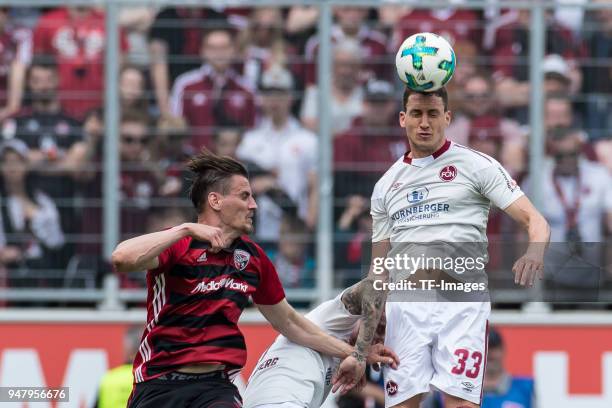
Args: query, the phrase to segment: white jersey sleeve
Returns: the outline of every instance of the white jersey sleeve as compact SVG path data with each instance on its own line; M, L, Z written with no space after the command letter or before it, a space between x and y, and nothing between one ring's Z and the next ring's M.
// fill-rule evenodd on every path
M372 242L378 242L391 238L392 227L388 213L385 204L385 193L386 189L384 187L384 177L375 185L371 199L371 213L373 224Z
M500 163L491 158L491 164L475 172L475 178L480 188L481 194L491 201L496 206L503 210L513 203L515 200L524 195L517 183L511 177L506 170L502 167Z

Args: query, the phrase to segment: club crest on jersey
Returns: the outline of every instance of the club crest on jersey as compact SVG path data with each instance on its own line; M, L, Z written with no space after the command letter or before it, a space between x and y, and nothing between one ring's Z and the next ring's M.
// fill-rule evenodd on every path
M207 259L207 253L205 249L197 259L196 262L205 262Z
M243 250L238 249L234 251L234 264L236 268L240 270L244 270L248 264L251 255L247 252Z
M442 181L447 182L452 181L456 177L458 172L456 167L452 165L450 165L442 168L439 173L439 176Z
M427 198L429 191L426 187L422 187L412 191L407 195L407 199L409 203L414 204L419 202Z
M398 384L393 381L389 380L387 383L385 388L388 395L391 396L395 395L398 391L399 389Z

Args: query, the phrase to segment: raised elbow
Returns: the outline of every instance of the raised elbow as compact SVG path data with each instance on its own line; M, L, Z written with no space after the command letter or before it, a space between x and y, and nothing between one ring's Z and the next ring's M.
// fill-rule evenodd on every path
M118 272L127 272L131 271L131 263L126 253L119 249L115 249L111 256L111 262L113 269Z

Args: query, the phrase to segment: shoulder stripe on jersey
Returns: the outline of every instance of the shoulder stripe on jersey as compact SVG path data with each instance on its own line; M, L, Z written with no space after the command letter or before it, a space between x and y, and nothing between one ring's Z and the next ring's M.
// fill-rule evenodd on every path
M177 314L169 315L165 315L160 319L159 324L160 326L173 327L178 327L201 328L217 325L232 325L233 323L222 313L214 313L200 316L192 315L183 315Z
M193 239L192 239L190 243L190 244L189 248L194 249L207 249L211 247L210 243L204 241L200 241Z
M168 352L170 353L186 349L194 349L200 347L217 347L238 349L245 350L246 348L245 340L241 334L233 335L196 343L188 342L174 342L162 339L159 339L154 342L154 347L156 352Z
M204 301L209 301L225 299L234 303L241 310L245 308L248 304L248 296L242 292L221 290L208 294L190 294L186 295L178 293L170 293L170 304L177 305L184 305L203 302Z
M177 264L169 271L169 275L187 279L194 279L215 278L223 276L240 279L251 285L256 287L259 282L259 276L256 272L240 271L235 267L228 265L183 265Z
M475 150L466 146L455 143L456 146L470 151L484 158L490 162L491 163L493 163L493 161L488 157L482 153Z
M194 279L213 278L224 275L229 275L237 270L236 268L229 265L213 265L209 264L199 265L192 265L176 264L168 271L169 275L189 279Z

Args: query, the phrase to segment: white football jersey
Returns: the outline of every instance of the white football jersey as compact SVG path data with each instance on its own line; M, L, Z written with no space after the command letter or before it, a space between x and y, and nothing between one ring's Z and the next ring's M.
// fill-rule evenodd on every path
M319 353L306 347L290 342L286 337L279 335L271 346L260 358L251 376L243 397L245 408L250 408L260 405L293 402L305 407L319 407L325 400L331 389L331 379L339 360ZM334 299L324 302L305 316L328 334L344 341L348 341L355 325L362 316L350 314L341 300L342 292Z
M503 210L524 194L516 183L496 160L484 154L447 140L443 147L429 157L412 159L405 156L396 161L377 183L374 188L371 201L371 214L373 218L373 242L378 242L390 238L391 243L422 242L487 242L486 227L491 202Z

